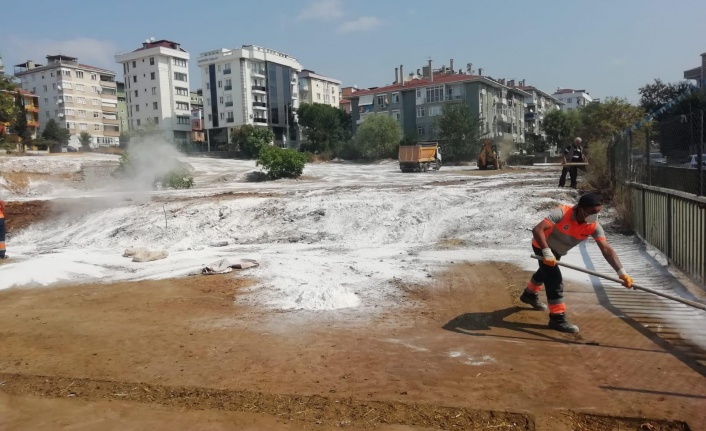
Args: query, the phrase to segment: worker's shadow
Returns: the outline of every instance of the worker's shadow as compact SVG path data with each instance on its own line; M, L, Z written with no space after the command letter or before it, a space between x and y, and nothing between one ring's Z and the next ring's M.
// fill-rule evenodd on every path
M444 325L443 329L472 336L488 336L500 338L531 339L535 339L538 337L547 341L551 341L563 343L573 343L574 341L558 337L554 337L546 333L547 325L527 322L514 322L506 320L510 316L520 311L525 311L528 309L516 306L490 312L484 312L466 313L456 317ZM533 338L493 333L487 333L484 331L490 331L494 328L505 329L524 334L531 335Z

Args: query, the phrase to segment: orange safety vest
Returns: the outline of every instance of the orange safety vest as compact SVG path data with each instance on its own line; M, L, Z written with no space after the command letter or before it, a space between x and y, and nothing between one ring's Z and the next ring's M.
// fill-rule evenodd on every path
M575 208L568 205L561 205L563 216L559 222L555 222L547 218L544 219L552 224L552 225L544 230L545 236L550 247L561 255L566 254L569 250L590 237L593 236L599 226L598 222L590 223L579 223L574 216ZM597 241L606 240L605 236L601 235L602 236L593 238ZM540 249L540 245L533 238L532 245ZM599 232L603 232L601 227Z

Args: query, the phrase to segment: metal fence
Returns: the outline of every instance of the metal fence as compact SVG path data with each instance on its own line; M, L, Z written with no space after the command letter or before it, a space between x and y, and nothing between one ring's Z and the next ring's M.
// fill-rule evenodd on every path
M704 145L704 111L698 111L690 114L677 116L666 120L653 123L650 127L631 131L616 139L611 149L610 159L611 176L615 182L633 182L645 185L666 188L701 196L706 195L706 149Z
M681 115L653 123L648 127L631 131L617 138L609 150L609 170L615 185L627 188L634 228L637 235L664 253L669 261L699 283L706 286L706 196L706 153L704 145L704 111L698 111L685 115Z

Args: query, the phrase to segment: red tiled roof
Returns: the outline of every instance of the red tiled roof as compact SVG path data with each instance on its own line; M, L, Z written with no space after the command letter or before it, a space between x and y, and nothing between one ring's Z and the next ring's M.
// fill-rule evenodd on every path
M38 98L39 96L31 92L21 89L18 88L14 90L0 90L1 91L6 93L15 94L18 92L22 95L24 96Z
M431 84L437 84L470 81L485 77L475 75L455 74L442 74L435 74L433 81L429 78L415 79L405 82L404 85L398 83L369 90L360 90L346 97L353 98L362 95L382 93L398 89L403 89L421 87Z

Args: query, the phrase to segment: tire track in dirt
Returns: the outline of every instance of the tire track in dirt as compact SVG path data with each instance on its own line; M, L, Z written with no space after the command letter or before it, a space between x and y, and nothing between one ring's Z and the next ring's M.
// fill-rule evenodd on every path
M144 403L152 403L194 410L221 410L268 414L283 420L299 422L309 425L321 425L367 429L374 428L382 424L392 424L448 430L455 429L507 431L535 431L534 419L521 413L486 411L465 408L381 401L361 401L348 398L337 399L318 396L271 394L249 391L227 390L185 386L173 387L144 383L0 373L0 390L10 395L58 398L79 398L86 401L117 400Z

